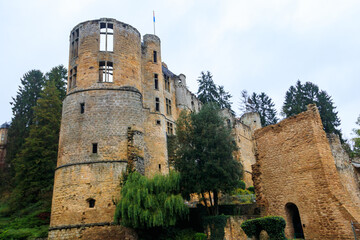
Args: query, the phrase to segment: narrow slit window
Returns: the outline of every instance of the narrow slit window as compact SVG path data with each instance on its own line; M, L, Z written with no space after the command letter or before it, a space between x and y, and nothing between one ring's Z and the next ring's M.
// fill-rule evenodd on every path
M159 98L156 98L155 101L155 109L156 111L160 111L160 103Z
M157 63L157 51L153 51L153 62L156 63Z
M114 35L113 27L113 23L103 22L101 23L100 24L100 51L113 51Z
M99 64L99 82L113 82L113 63L108 61L100 61Z
M98 152L98 144L97 143L93 143L92 146L92 152L93 154L97 154Z
M159 170L161 173L161 164L159 164Z
M95 206L95 201L96 203L95 199L89 198L91 199L86 200L88 201L89 208L94 208Z
M158 84L158 74L154 74L154 86L157 91L159 89Z
M80 112L82 115L85 111L85 103L80 103Z

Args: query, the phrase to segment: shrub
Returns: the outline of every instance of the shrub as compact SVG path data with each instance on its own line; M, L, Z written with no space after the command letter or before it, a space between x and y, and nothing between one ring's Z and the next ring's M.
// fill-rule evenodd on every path
M224 234L225 236L224 229L226 225L228 216L222 215L218 215L216 216L211 216L205 217L203 222L205 229L208 227L210 228L210 232L211 236L210 238L211 240L215 240L224 239Z
M240 180L238 185L238 189L239 188L243 190L247 189L246 188L246 185L244 181L242 180Z
M202 233L196 233L194 236L194 240L206 240L207 238L206 234Z
M250 187L246 189L254 194L255 194L255 188L253 186L250 186Z
M261 231L264 230L268 233L269 237L269 240L286 240L285 236L284 231L286 224L285 220L281 217L273 216L269 216L265 217L248 220L242 223L241 226L245 233L249 238L254 237L252 236L258 237Z

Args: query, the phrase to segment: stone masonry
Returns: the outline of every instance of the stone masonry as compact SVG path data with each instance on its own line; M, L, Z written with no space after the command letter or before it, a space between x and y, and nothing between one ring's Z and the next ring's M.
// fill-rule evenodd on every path
M341 181L335 165L329 142L323 129L319 113L315 105L310 105L309 110L284 120L279 123L255 131L255 138L257 146L256 162L253 166L253 178L257 196L257 203L265 207L265 215L275 215L282 216L287 220L286 233L288 238L294 238L295 227L302 228L305 239L319 240L326 239L354 239L350 221L360 222L360 210L358 204L346 190ZM295 220L295 210L296 206L299 214L299 220ZM289 206L292 206L292 211Z
M7 123L5 123L0 126L0 169L3 169L5 166L6 148L7 142L7 134L9 126L9 124Z

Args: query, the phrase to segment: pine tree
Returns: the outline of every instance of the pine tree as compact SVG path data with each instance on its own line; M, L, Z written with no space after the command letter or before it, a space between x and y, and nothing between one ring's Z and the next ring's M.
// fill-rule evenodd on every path
M289 117L295 115L307 110L307 104L316 104L318 108L325 132L330 133L335 133L339 135L341 140L341 131L336 127L340 126L340 120L337 115L333 102L330 96L323 90L319 90L318 86L310 82L303 84L298 80L295 86L291 86L287 92L286 92L284 104L282 109L284 116Z
M244 91L243 89L242 93L242 97L240 105L240 110L244 112L258 112L260 116L261 122L262 127L269 125L278 123L277 113L275 108L275 104L273 103L271 98L267 96L263 91L259 94L253 93L250 97L245 89Z
M211 215L218 215L218 197L220 192L228 192L234 189L237 185L242 175L241 166L233 157L233 152L236 148L235 143L231 135L229 128L225 126L224 121L219 114L219 109L207 104L197 113L190 113L182 112L177 122L176 134L178 146L175 156L174 163L175 169L179 171L181 175L181 186L183 196L189 199L191 193L197 193L203 197L205 206L209 202L208 210ZM210 197L210 201L206 201L206 196ZM213 202L211 199L213 195Z
M8 133L8 139L6 161L11 164L16 155L20 152L25 141L25 138L29 136L29 129L30 125L32 125L34 117L34 112L33 107L35 106L38 99L41 91L44 84L44 77L42 72L38 70L32 70L24 74L21 80L21 84L17 93L17 95L10 104L12 105L12 110L13 116L11 124ZM14 174L13 169L11 167L12 175Z
M13 193L13 199L16 207L23 207L27 204L36 202L45 196L50 197L53 183L54 171L56 165L57 155L62 103L60 99L60 94L55 85L55 81L47 81L44 89L41 93L34 110L34 119L33 123L30 127L30 131L29 135L26 139L21 151L14 160L16 187ZM49 201L51 199L42 199Z
M59 65L59 66L54 67L49 71L51 72L46 73L45 78L48 80L54 81L56 87L59 91L61 101L65 99L64 98L66 94L66 86L67 74L67 70L63 65Z
M199 84L198 93L198 99L204 104L217 102L218 98L219 100L219 95L217 87L214 82L212 78L213 77L209 71L205 72L207 73L201 72L201 76L197 80Z

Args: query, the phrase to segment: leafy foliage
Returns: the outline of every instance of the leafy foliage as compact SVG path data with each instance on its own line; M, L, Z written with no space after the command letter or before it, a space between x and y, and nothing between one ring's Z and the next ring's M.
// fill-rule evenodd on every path
M210 104L208 103L216 104L222 109L226 108L232 111L231 108L231 104L230 100L232 96L227 92L225 90L223 86L217 86L214 82L212 78L212 74L208 71L206 73L201 71L201 75L198 79L199 86L197 96L200 101L204 104Z
M353 138L354 145L353 148L353 154L357 156L360 156L360 128L358 129L353 129L353 133L354 132L356 137ZM360 125L360 116L359 116L356 123L359 127Z
M303 84L298 80L295 86L291 86L286 93L284 104L282 110L285 116L288 117L295 115L307 110L307 104L316 104L318 108L325 132L330 133L335 133L341 136L341 131L336 127L340 126L340 120L337 115L333 102L330 96L323 90L319 90L318 86L310 82Z
M224 121L219 115L219 109L213 105L209 104L204 106L198 113L190 113L182 112L177 122L177 129L176 133L178 146L174 162L175 169L179 171L181 175L181 187L183 196L189 199L191 193L199 193L203 198L205 206L210 203L208 210L210 214L217 215L218 211L218 195L220 191L225 192L229 192L237 187L239 181L242 176L241 165L234 159L232 154L236 147L229 128L225 126ZM209 201L205 200L209 197Z
M280 120L276 117L277 113L277 112L275 108L275 104L273 103L271 98L267 96L263 91L259 94L254 93L250 96L245 89L244 91L243 89L242 93L242 97L240 105L240 110L244 112L258 112L260 116L261 122L262 127L269 125L275 124Z
M210 229L210 240L215 240L224 239L224 235L225 235L224 229L226 225L228 217L229 216L222 215L219 215L215 216L211 216L205 217L203 223L204 223L204 227L208 226Z
M268 233L269 237L269 240L286 240L285 234L284 231L286 224L285 220L281 217L273 216L268 216L266 217L258 218L244 221L241 225L241 227L249 238L254 237L252 236L258 237L261 231L264 230Z
M124 226L135 228L149 228L167 226L174 226L178 217L185 217L188 213L188 208L185 206L184 201L180 194L180 174L172 171L167 176L156 175L151 179L149 179L136 172L130 174L125 184L121 190L121 197L115 212L114 221Z

